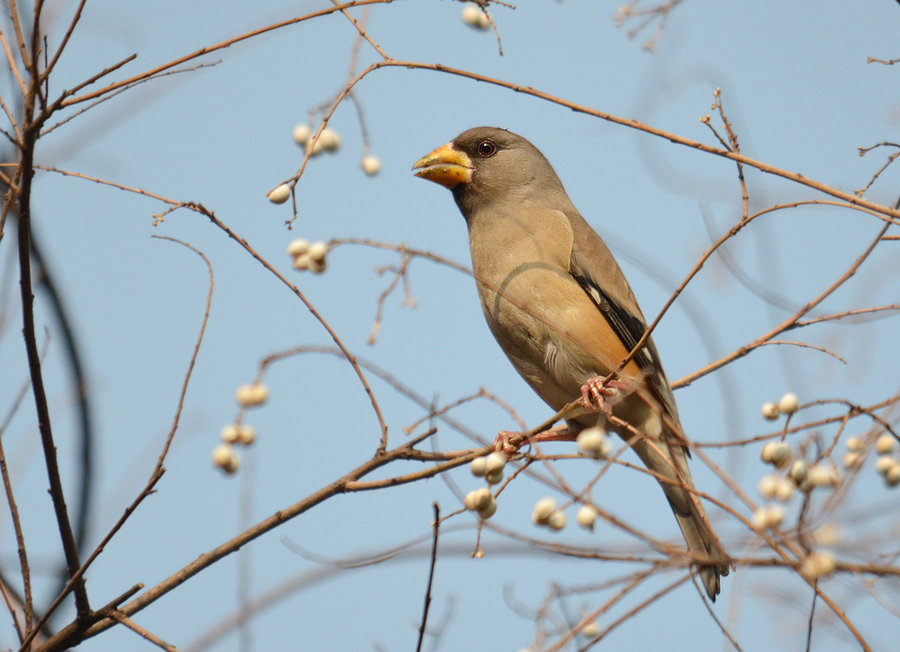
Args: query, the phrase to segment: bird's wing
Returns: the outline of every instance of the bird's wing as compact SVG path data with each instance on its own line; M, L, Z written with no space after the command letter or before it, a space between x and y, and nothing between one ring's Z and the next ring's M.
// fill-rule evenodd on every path
M633 349L648 328L632 291L611 252L600 237L578 213L568 215L574 237L569 271L597 307L628 351ZM654 399L658 401L664 413L674 424L678 424L677 407L654 344L651 337L636 353L634 358Z

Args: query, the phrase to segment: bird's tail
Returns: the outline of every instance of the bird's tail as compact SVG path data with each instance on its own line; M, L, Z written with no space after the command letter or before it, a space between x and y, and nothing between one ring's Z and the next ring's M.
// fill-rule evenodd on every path
M690 551L697 560L699 574L707 594L713 603L720 591L720 576L728 575L729 567L727 554L718 539L711 527L702 508L698 504L699 511L687 514L681 513L670 500L674 512L680 528ZM694 501L697 497L691 496Z
M666 480L658 479L667 497L691 554L695 559L703 585L710 600L714 601L720 590L720 576L728 575L730 567L727 554L719 541L708 520L699 498L686 488L694 488L685 450L681 445L664 442L659 439L651 440L645 439L632 445L635 451L649 469Z

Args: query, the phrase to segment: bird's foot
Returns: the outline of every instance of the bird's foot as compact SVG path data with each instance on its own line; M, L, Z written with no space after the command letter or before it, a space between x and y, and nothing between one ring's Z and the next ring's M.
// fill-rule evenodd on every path
M510 456L516 453L523 437L521 432L500 430L493 444L494 450L503 453L508 456Z
M555 441L575 441L575 436L571 431L568 426L559 426L535 434L527 438L523 433L515 431L499 431L493 445L494 450L501 452L509 456L516 454L522 446L526 444L541 443Z
M611 415L611 402L608 400L617 396L622 392L627 392L631 390L631 386L619 380L600 376L595 376L587 380L581 388L581 404L587 409L598 409L605 414Z

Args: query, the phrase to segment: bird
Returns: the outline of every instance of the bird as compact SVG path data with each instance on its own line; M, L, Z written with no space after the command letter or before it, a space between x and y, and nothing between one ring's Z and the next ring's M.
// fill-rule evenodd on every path
M607 245L574 206L556 172L542 153L524 137L498 127L478 127L467 130L415 162L414 175L449 188L467 226L474 277L487 324L511 363L533 390L557 412L577 401L586 409L566 412L566 425L554 431L573 439L580 431L598 425L614 432L627 442L657 479L670 504L708 597L714 602L720 591L720 577L729 574L730 562L697 497L688 464L690 452L680 421L675 400L652 339L647 337L624 367L622 363L646 333L647 325L633 291Z

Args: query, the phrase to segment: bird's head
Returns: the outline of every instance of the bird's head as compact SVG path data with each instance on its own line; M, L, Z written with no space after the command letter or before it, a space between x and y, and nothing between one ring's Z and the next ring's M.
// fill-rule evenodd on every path
M468 219L475 209L485 207L496 201L509 202L524 202L539 197L555 199L568 203L568 198L553 168L540 151L524 138L507 130L493 127L477 127L463 132L453 140L417 161L413 167L417 176L443 185L451 190L464 216Z

